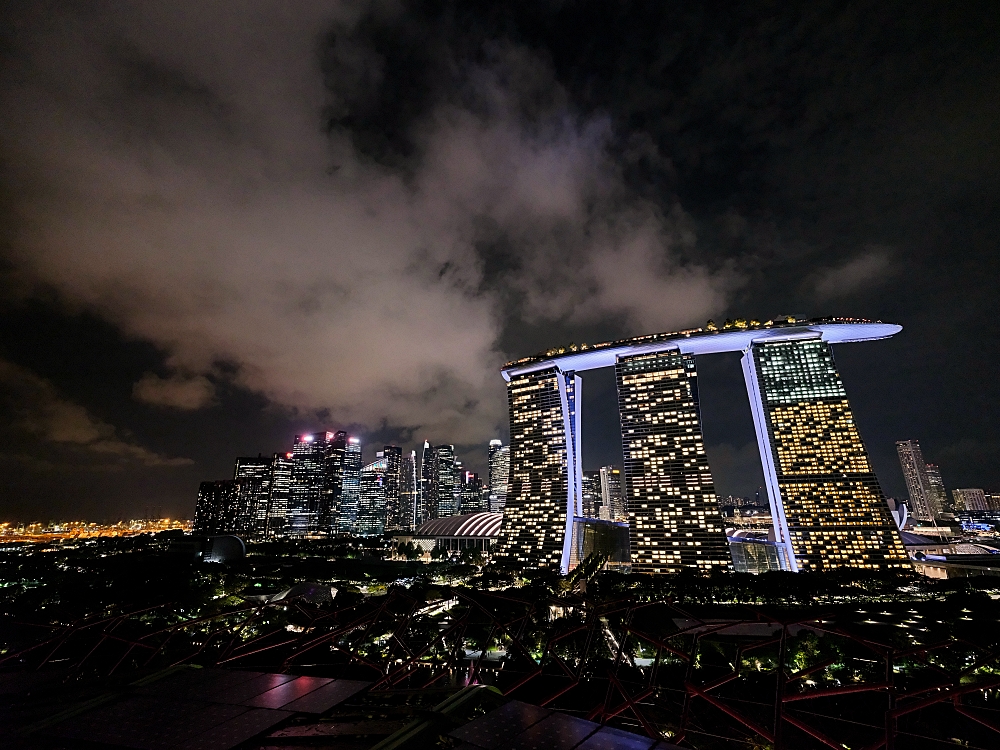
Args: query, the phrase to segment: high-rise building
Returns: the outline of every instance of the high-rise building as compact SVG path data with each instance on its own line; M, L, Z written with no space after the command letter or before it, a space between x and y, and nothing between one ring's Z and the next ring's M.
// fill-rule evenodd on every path
M199 487L194 516L193 526L195 531L208 534L219 534L227 532L234 521L234 513L236 485L235 480L203 481Z
M362 458L362 448L360 439L353 437L347 438L342 468L342 482L340 511L338 521L338 530L342 533L355 533L355 529L360 495L360 476L363 463Z
M525 566L558 568L564 573L569 570L575 518L580 512L579 485L583 470L580 461L580 422L577 406L583 382L574 372L564 372L554 365L511 376L508 382L508 396L511 434L509 487L497 548L497 556Z
M359 478L359 495L354 532L361 536L375 536L384 533L387 512L386 495L386 472L387 460L384 455L379 457L373 462L364 466L360 471Z
M499 439L490 440L488 451L488 485L490 510L494 512L502 511L506 502L508 487L510 463L510 446L504 446Z
M909 561L865 449L829 344L815 333L781 339L776 336L754 341L742 358L772 512L777 543L784 548L787 566L793 571L847 566L871 569L907 568Z
M779 567L788 570L849 566L902 569L909 563L863 447L830 352L831 344L887 339L902 330L897 324L847 318L799 319L792 315L762 322L740 319L688 330L648 334L618 341L557 347L507 363L501 372L508 385L511 431L509 495L497 555L525 565L558 565L567 571L587 548L587 530L596 537L619 540L624 524L609 519L582 519L584 484L579 460L580 420L576 412L581 372L614 366L631 379L619 389L625 456L625 503L632 525L630 538L644 553L632 561L636 570L675 570L674 561L708 571L728 564L729 555L703 447L692 356L740 351L764 470L773 531L763 539L747 537L746 543L774 545ZM557 548L563 541L573 553L560 555ZM688 548L688 562L679 553L672 548ZM643 481L631 484L630 472ZM679 357L682 367L666 361Z
M619 521L626 521L628 515L623 490L621 469L614 466L605 466L600 469L599 473L600 481L601 503L599 517L606 520Z
M288 510L291 484L292 480L293 453L275 453L271 460L271 470L270 493L268 507L267 536L271 537L287 535L290 531L288 520Z
M343 468L347 442L347 432L339 431L334 434L326 433L325 437L327 444L324 459L324 482L316 526L317 530L323 533L332 534L337 532L343 491Z
M414 531L422 521L420 513L419 498L419 487L418 464L416 452L412 450L407 454L402 455L400 474L400 523L399 528L404 531Z
M984 511L991 510L985 491L983 489L969 488L963 489L954 489L952 492L957 510L972 511Z
M292 478L289 501L289 533L298 536L318 531L320 509L325 496L326 484L326 461L329 444L326 433L310 433L295 436L292 453L293 457Z
M729 547L706 455L702 433L694 358L677 350L617 357L616 373L622 430L627 513L629 522L632 571L642 573L670 573L689 566L704 571L729 569L731 562ZM624 511L612 493L614 475L609 466L602 469L602 498L609 515Z
M583 471L581 479L581 512L583 517L590 518L601 518L600 511L602 500L601 474L600 471Z
M436 473L434 478L437 503L437 518L458 515L460 502L459 489L456 473L456 457L453 445L439 445L434 448Z
M462 480L460 488L460 514L465 514L486 511L488 510L488 496L485 492L478 473L466 471L462 475Z
M927 470L928 466L925 461L918 440L908 440L896 442L897 452L909 495L910 509L910 515L916 519L925 520L930 520L938 517L942 511L937 493L932 484Z
M400 447L392 445L386 445L382 452L385 462L384 492L385 498L385 514L383 527L385 531L397 531L405 528L401 510L401 474L403 453Z
M259 455L255 457L237 457L234 469L234 479L238 481L236 518L233 531L242 534L249 539L261 539L267 535L271 486L272 460Z
M421 510L418 524L438 518L437 476L438 472L435 449L430 446L429 442L425 441L422 449L420 471L420 500Z
M937 465L928 463L926 467L930 490L928 497L930 506L935 517L940 517L944 512L948 512L950 504L947 495L940 469Z

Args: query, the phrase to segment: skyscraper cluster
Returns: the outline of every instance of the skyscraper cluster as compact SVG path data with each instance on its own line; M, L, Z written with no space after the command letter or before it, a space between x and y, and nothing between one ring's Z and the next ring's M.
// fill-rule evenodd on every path
M952 496L950 500L939 467L935 464L926 462L918 440L897 441L896 446L909 497L908 505L910 516L917 520L933 522L960 512L1000 511L1000 493L987 491L980 488L957 488L952 490Z
M506 364L501 372L508 384L511 444L509 493L498 543L499 557L524 565L570 570L590 553L618 552L588 547L588 538L612 542L624 538L628 549L622 557L635 573L672 573L688 568L710 571L734 566L734 545L754 545L750 558L767 558L771 567L794 571L845 566L872 569L897 569L909 566L907 554L873 470L833 357L831 344L885 338L901 330L894 324L843 318L802 321L784 316L765 322L738 320L691 330L642 336L626 340L556 348ZM773 528L765 534L728 538L704 447L695 355L742 351L743 370L765 478ZM581 471L581 372L606 366L615 368L623 444L623 470Z
M485 485L477 473L465 470L452 445L432 446L426 441L420 455L391 444L384 446L370 463L363 462L361 439L342 431L296 435L291 452L236 458L233 479L204 482L199 487L194 524L195 530L206 533L234 533L249 539L345 534L372 536L388 532L412 530L427 520L490 509L492 503L502 507L506 497L508 447L494 439L489 446L490 479Z

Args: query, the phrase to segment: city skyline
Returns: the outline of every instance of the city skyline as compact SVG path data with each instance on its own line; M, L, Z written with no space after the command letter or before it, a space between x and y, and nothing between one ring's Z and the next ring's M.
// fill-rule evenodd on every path
M494 375L502 363L539 350L739 319L840 314L899 322L906 331L876 349L844 344L836 354L874 470L888 495L906 496L894 443L916 437L949 487L1000 486L1000 388L984 365L1000 358L992 327L1000 235L996 40L1000 19L995 3L891 5L853 3L711 6L675 4L400 4L393 13L334 3L219 5L131 3L116 14L99 4L11 5L0 80L2 213L9 232L0 250L0 456L5 511L12 516L129 517L148 505L179 515L202 478L227 475L232 457L287 450L289 435L329 429L358 434L370 445L453 444L469 470L486 477L485 458L470 464L472 447L507 435L503 385ZM732 353L698 363L705 448L719 494L751 494L763 482L754 428ZM582 392L584 470L612 463L621 443L609 402L615 374L595 371Z

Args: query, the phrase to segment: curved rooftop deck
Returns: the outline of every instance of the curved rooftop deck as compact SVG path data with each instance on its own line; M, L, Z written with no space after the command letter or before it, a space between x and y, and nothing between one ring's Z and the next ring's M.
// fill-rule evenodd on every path
M828 318L805 320L786 318L773 321L759 322L738 320L719 327L710 326L682 331L656 334L590 345L584 344L551 349L533 356L507 363L501 370L504 379L509 381L511 377L549 368L557 364L562 371L582 371L614 366L618 356L652 353L673 350L695 355L727 352L744 351L754 342L772 339L820 338L830 343L846 343L888 338L902 330L901 325L853 318Z

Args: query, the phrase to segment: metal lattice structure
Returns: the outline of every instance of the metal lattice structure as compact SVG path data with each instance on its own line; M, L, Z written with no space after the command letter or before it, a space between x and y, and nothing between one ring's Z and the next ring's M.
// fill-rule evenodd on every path
M691 747L860 748L938 747L952 737L983 749L1000 745L998 638L995 629L948 610L944 603L831 605L828 611L785 610L756 605L692 605L691 609L669 601L599 600L576 595L531 597L515 589L497 592L441 587L425 598L401 588L347 606L315 605L299 600L250 605L198 618L180 618L166 605L57 627L0 659L0 666L39 669L55 659L68 660L74 672L121 673L185 663L363 677L380 691L488 684L517 699L645 733Z

